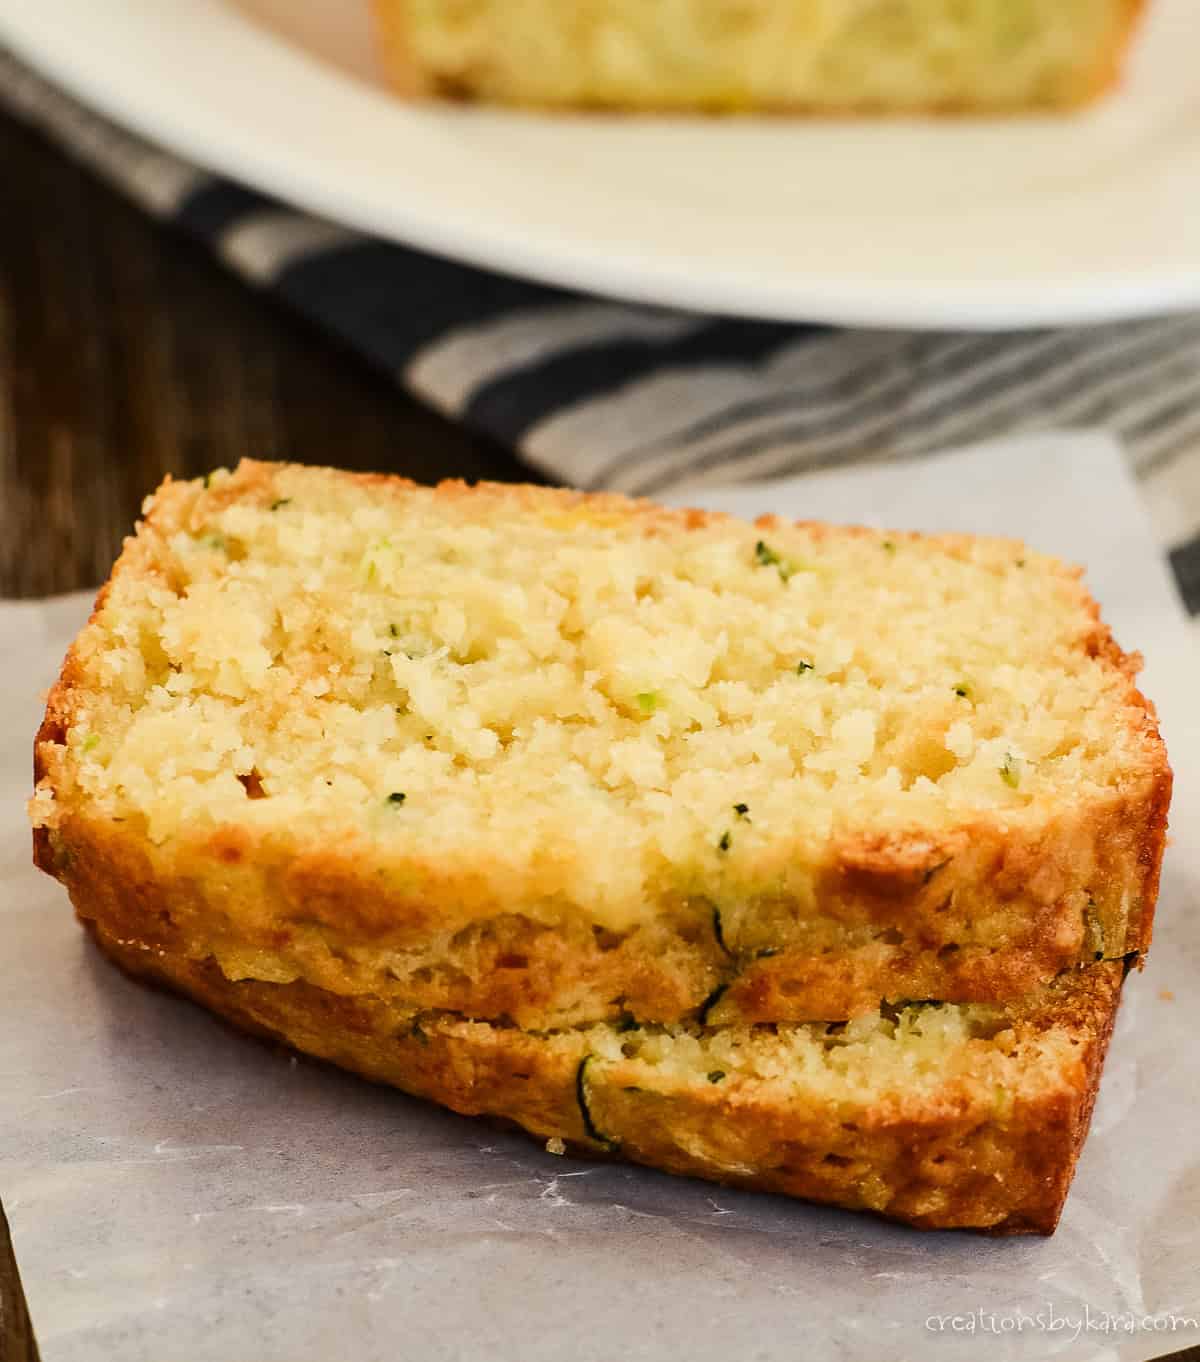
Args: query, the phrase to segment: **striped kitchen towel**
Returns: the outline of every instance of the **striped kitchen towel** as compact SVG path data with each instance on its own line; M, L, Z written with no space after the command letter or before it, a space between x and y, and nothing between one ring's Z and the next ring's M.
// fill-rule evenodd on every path
M201 240L244 277L338 337L444 414L511 446L529 463L563 484L654 495L679 482L716 484L784 476L835 464L919 457L942 448L998 435L1066 427L1102 427L1115 435L1127 451L1187 609L1200 631L1200 313L1081 329L1043 329L1006 334L879 331L739 320L622 304L488 273L354 233L197 169L94 116L0 52L0 103L45 131L154 214Z

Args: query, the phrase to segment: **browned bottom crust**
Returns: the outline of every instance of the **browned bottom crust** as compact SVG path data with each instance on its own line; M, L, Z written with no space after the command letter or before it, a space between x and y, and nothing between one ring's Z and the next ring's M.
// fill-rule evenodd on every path
M1036 1038L1052 1031L1069 1033L1070 1063L1051 1062L1006 1105L984 1102L960 1076L918 1101L895 1100L849 1110L827 1102L780 1101L779 1090L753 1080L696 1084L666 1075L658 1087L647 1087L644 1064L595 1056L586 1029L541 1035L452 1017L407 1015L375 998L337 996L305 983L231 982L216 965L174 956L134 940L121 940L95 922L86 923L103 950L127 971L178 990L246 1029L275 1038L308 1053L468 1115L485 1114L512 1120L540 1139L558 1138L587 1150L738 1187L770 1191L882 1214L921 1228L975 1228L997 1233L1052 1232L1057 1223L1087 1129L1120 993L1122 966L1108 963L1069 975L1009 1011L1014 1045L1029 1044L1037 1066Z

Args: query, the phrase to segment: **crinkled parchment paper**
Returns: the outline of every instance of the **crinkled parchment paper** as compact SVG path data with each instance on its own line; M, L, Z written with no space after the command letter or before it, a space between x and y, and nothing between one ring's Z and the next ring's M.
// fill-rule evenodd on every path
M81 598L0 607L0 1182L45 1362L260 1362L500 1359L522 1362L687 1358L691 1362L936 1359L1149 1358L1200 1340L1178 1317L1200 1318L1200 1149L1198 1107L1200 840L1198 829L1200 672L1162 563L1117 452L1100 437L1025 439L951 458L680 498L756 512L1015 534L1088 565L1090 581L1122 643L1146 652L1145 689L1159 704L1179 783L1152 964L1130 979L1089 1141L1061 1227L1052 1240L921 1234L864 1217L633 1169L550 1156L536 1144L244 1039L191 1005L131 984L85 943L59 886L32 870L23 809L40 697L88 606Z

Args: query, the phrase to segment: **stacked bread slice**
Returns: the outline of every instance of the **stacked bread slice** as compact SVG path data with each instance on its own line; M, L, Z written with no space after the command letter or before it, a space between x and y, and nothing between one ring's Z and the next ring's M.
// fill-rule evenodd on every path
M1148 947L1171 781L1153 712L1075 572L1014 542L736 520L623 500L525 487L417 487L401 480L249 462L198 483L166 483L152 499L52 691L36 750L35 856L67 885L79 916L119 964L178 988L241 1024L463 1112L511 1118L540 1138L700 1176L883 1212L921 1226L1051 1231L1057 1221L1084 1136L1126 969Z

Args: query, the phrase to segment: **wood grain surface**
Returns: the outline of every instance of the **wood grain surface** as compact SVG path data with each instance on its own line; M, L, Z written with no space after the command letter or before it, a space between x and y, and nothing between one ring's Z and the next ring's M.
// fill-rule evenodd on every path
M534 476L503 450L468 434L406 397L394 383L234 278L200 248L152 222L33 132L0 117L0 597L30 597L95 586L103 581L143 498L167 473L188 478L248 455L396 472L428 482L451 476L512 480Z
M8 1223L0 1206L0 1362L38 1362L38 1352L15 1260Z

